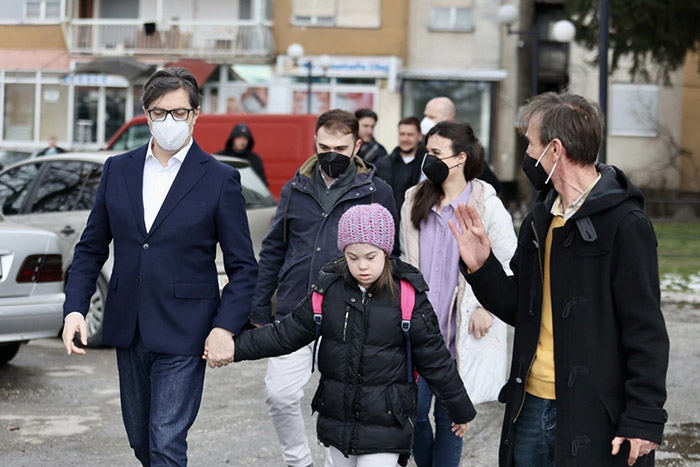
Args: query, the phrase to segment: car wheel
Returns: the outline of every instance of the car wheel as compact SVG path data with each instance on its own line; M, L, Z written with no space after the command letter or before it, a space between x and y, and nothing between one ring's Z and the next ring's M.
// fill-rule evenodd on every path
M4 365L15 357L18 352L20 346L20 342L12 342L5 345L0 346L0 365Z
M86 316L87 332L87 337L88 347L97 347L101 346L102 329L107 290L107 281L100 275L97 281L95 294L91 297L89 310Z

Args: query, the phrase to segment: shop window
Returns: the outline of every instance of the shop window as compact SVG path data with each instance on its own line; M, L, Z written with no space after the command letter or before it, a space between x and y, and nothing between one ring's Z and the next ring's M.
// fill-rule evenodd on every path
M609 135L621 136L657 137L658 132L658 117L659 87L655 85L619 83L611 83L610 89Z
M9 83L5 85L4 131L4 139L15 141L32 141L34 137L35 92L36 84L21 84Z
M66 141L68 132L68 120L67 116L68 102L68 87L63 85L43 84L41 90L41 105L40 126L39 139L46 142L51 136L56 137L58 141Z
M492 106L493 84L486 82L447 80L428 80L408 79L403 82L402 116L415 116L421 119L426 103L432 98L438 96L447 96L456 104L456 120L463 121L470 124L485 150L486 159L490 161L490 140L492 120Z
M292 0L292 26L307 26L357 28L379 28L381 23L381 0Z

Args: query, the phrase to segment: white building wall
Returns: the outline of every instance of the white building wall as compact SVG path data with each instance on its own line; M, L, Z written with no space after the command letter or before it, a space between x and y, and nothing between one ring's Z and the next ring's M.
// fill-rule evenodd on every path
M658 114L659 130L657 136L617 136L608 134L606 162L622 169L638 186L654 188L678 188L680 184L680 173L670 163L672 140L680 145L682 121L682 99L681 74L680 70L673 73L670 88L659 84L658 103ZM589 66L594 54L576 45L571 45L570 80L569 91L599 102L598 68ZM609 83L631 83L628 63L623 63L619 70L609 77ZM608 97L608 120L610 116L612 98L609 86Z

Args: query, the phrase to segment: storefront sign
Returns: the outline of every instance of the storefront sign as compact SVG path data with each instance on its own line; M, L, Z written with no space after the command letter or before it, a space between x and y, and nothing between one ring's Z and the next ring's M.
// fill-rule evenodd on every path
M97 86L120 87L128 87L129 83L124 77L116 75L96 74L74 74L61 77L61 84L72 84L78 86Z

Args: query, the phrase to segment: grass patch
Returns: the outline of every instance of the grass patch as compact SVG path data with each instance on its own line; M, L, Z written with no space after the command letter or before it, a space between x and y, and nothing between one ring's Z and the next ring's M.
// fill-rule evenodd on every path
M659 272L663 283L667 283L669 279L674 285L673 290L695 288L682 285L696 282L700 271L700 223L671 223L655 221L654 226L658 242Z

